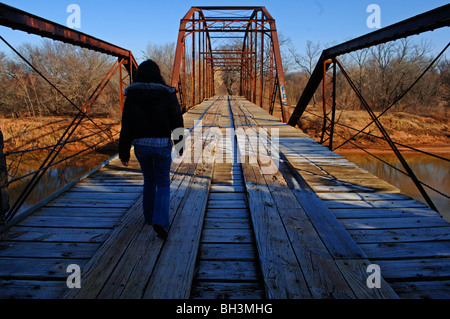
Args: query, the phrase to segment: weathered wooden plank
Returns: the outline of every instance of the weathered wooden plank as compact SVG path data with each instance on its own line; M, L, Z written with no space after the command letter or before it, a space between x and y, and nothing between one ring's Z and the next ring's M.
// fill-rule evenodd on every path
M329 253L317 233L310 220L306 218L294 219L295 214L289 214L284 209L281 214L292 243L292 245L309 288L310 288L313 298L317 299L330 298L336 298L340 299L355 298L355 294L351 286L353 282L349 285L348 279L343 276L333 258Z
M446 241L450 240L450 226L445 227L440 227L422 228L418 229L414 228L402 229L375 229L349 230L350 235L354 238L357 243L382 243L401 242L424 241Z
M371 189L375 192L392 193L402 193L399 189L385 182L375 178L365 179L358 178L356 179L343 178L339 180L324 176L320 176L316 174L308 174L308 172L303 170L298 170L302 177L312 186L337 186L362 187Z
M440 281L436 281L404 282L392 282L391 284L399 296L404 299L440 299L444 300L449 298L450 292L450 280L444 280Z
M207 209L206 214L207 212L207 218L211 218L230 219L245 219L249 217L249 213L247 209Z
M171 299L188 298L190 294L201 233L202 223L206 208L212 176L213 166L213 158L204 156L203 161L196 170L192 179L184 204L185 209L182 214L178 214L171 228L171 233L162 249L158 262L155 266L148 285L144 293L143 298L154 299L163 299L167 298ZM205 143L204 154L211 154L217 143L218 135L210 130L209 135L205 136ZM220 112L216 108L212 111L217 112L212 119L212 123L216 123L215 117L220 116Z
M36 227L45 227L68 228L92 228L96 229L101 228L113 228L120 222L121 218L119 217L90 217L84 216L80 217L74 216L62 216L64 217L56 216L40 216L31 216L26 219L20 223L21 226Z
M149 278L152 272L164 242L157 238L151 227L144 225L127 248L123 256L112 271L108 281L99 293L98 298L110 299L114 298L137 299L142 297ZM171 225L187 192L195 164L181 164L177 174L173 178L171 185L170 220Z
M210 200L208 203L207 208L210 209L218 209L222 208L231 209L246 209L247 207L244 201L240 200Z
M71 188L71 192L83 192L106 193L142 193L144 187L140 186L131 185L127 186L113 186L104 185L100 186L94 185L85 185L81 183Z
M243 186L239 186L221 185L213 185L211 188L210 192L213 193L222 192L231 193L229 192L241 193L245 192L245 188Z
M93 299L97 297L103 286L108 279L115 267L117 263L121 258L125 249L134 238L137 233L127 230L135 230L142 225L142 197L134 205L126 215L119 228L115 229L105 243L99 249L86 266L82 270L82 278L84 278L84 283L81 289L71 290L63 297L66 299Z
M302 177L295 172L288 162L282 162L287 165L280 166L281 171L288 184L302 206L309 219L310 219L328 249L334 258L356 259L361 258L368 258L353 240L345 229L334 216L323 202L317 196Z
M350 201L354 200L359 201L363 200L364 201L375 201L398 200L410 200L410 198L405 195L400 194L384 193L318 193L318 196L323 200L341 200Z
M201 281L221 281L225 282L236 281L243 281L247 282L252 281L258 281L257 270L254 263L250 261L205 261L200 264L199 270L198 268L197 273L197 279Z
M264 299L264 290L260 288L257 283L239 282L211 282L196 282L191 297L193 299L207 299L211 300L220 299L228 299L247 300L245 299L253 300Z
M244 193L210 193L209 198L209 200L238 200L242 201L245 200L246 196Z
M440 241L438 242L419 242L397 243L362 244L360 244L361 248L366 252L370 260L381 259L390 259L413 258L427 258L450 257L450 241Z
M383 277L385 272L382 272L380 280L381 287L374 289L369 288L367 284L367 280L370 274L367 272L368 266L372 264L369 260L348 260L344 259L342 260L336 260L336 262L343 274L347 281L351 282L350 286L354 292L358 299L398 299L398 295L394 291L391 286L387 283Z
M390 229L411 228L415 228L418 233L420 228L437 227L444 227L449 226L447 221L440 217L410 217L408 218L373 218L363 219L359 218L357 219L342 219L340 220L344 227L349 230L360 229Z
M48 228L16 226L10 229L2 236L1 240L7 241L40 242L61 242L84 243L102 243L107 237L111 231L110 229L93 229L71 228Z
M37 242L22 242L2 241L0 244L0 257L30 258L70 258L79 259L90 258L93 254L101 245L97 243L59 243Z
M45 216L60 216L58 217L67 216L78 216L80 217L85 216L100 217L104 216L105 217L110 217L123 216L128 210L124 208L102 208L104 207L86 208L81 207L79 208L57 207L43 207L38 211L34 214L44 217Z
M253 233L250 228L246 229L206 229L203 229L202 242L203 243L254 243Z
M150 274L157 259L157 254L162 246L162 241L156 235L151 226L147 225L141 225L137 235L135 236L130 244L134 248L129 248L124 251L121 261L117 263L113 271L96 298L100 299L141 298L143 289L142 287L147 281L147 277L142 277L140 282L135 276L135 272L141 274L143 269L147 269L149 275ZM129 294L131 287L134 288L133 293Z
M20 280L0 280L0 299L33 300L53 300L58 299L61 294L67 289L66 281L42 281Z
M419 259L395 260L379 260L376 262L380 267L383 277L391 281L399 280L404 281L412 281L416 280L425 281L435 281L441 279L448 279L450 276L450 258L433 258L425 259L421 258Z
M84 201L95 200L104 201L121 200L134 201L138 199L140 195L139 193L102 193L80 192L69 192L71 191L65 193L61 196L55 201L79 201L83 202ZM101 184L104 185L106 184Z
M202 248L200 251L199 259L200 258L202 264L204 260L246 260L250 261L254 260L255 256L255 248L253 243L240 243L236 244L224 243L202 243Z
M243 164L243 169L248 197L248 201L254 228L255 237L260 260L261 268L265 284L266 294L268 298L281 299L294 298L311 298L311 294L301 271L287 235L275 205L270 195L270 192L258 167L254 167L247 162ZM240 115L234 106L234 110L235 115ZM239 124L239 117L234 120ZM239 144L241 151L244 146Z
M0 257L0 278L7 280L12 280L16 279L21 280L66 280L69 274L67 272L67 267L72 264L76 264L83 268L88 261L85 259L74 259L34 258L14 258Z
M364 207L371 208L407 208L409 207L414 208L429 207L422 203L415 200L407 200L377 201L363 201L351 200L347 201L339 200L335 200L333 201L324 201L324 203L328 208L333 209L339 209L360 208Z
M209 217L204 219L204 228L207 229L217 229L221 228L240 229L247 229L251 227L250 223L246 220L240 219L231 219L225 218L227 219L219 218L211 218Z
M419 217L440 217L440 214L428 208L364 208L356 208L352 209L330 209L335 215L338 219L365 218L396 218Z
M227 179L229 180L222 178L214 178L214 176L212 180L214 184L219 184L225 186L241 185L242 181L243 180L235 179Z
M370 188L353 185L343 186L330 186L316 185L312 183L310 185L313 190L318 194L325 193L325 192L338 193L359 192L374 192L374 190Z
M92 199L81 200L69 199L59 199L52 202L47 205L47 207L83 207L88 208L92 207L113 208L129 208L135 201L135 199L131 200L123 200L119 199L115 200L98 198L98 200Z

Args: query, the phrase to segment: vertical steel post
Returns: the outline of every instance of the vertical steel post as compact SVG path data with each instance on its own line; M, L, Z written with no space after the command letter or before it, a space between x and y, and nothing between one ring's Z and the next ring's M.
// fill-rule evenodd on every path
M290 115L288 110L289 104L287 96L285 79L282 61L279 42L276 25L275 21L266 9L266 8L262 7L262 10L269 21L271 32L271 36L274 47L274 52L275 64L277 72L278 82L280 92L281 104L282 118L285 123L289 120Z
M254 47L254 77L253 82L254 80L253 86L254 84L253 99L253 103L257 105L257 85L258 69L257 65L258 61L258 42L257 23L257 15L255 15L255 19L254 24L255 22L254 31L254 40L255 38Z
M333 72L332 81L332 91L333 89L332 98L332 108L331 112L332 112L331 118L330 133L330 137L329 150L333 150L334 131L336 118L336 102L337 86L336 88L337 74L336 59L335 57L332 61Z
M124 106L124 102L125 98L124 91L123 74L123 70L122 65L120 65L119 70L119 87L120 93L119 91L120 101L120 105L121 117L123 114Z
M264 74L263 76L264 68L264 31L263 33L264 25L263 27L264 22L260 22L262 23L261 38L261 47L260 66L260 107L263 108L264 87Z
M323 68L323 78L322 82L323 94L323 118L322 131L321 135L320 144L325 144L325 137L327 130L329 118L328 115L329 102L332 97L333 93L330 88L330 84L332 80L331 76L329 75L329 71L332 66L332 59L328 59L323 62L324 67Z
M7 182L8 184L8 177L7 168L6 157L3 152L4 147L4 143L3 134L0 127L0 225L4 225L6 221L5 217L10 208L9 196Z
M192 18L193 27L193 31L194 30L192 34L192 106L193 108L196 104L196 88L195 84L196 80L196 60L195 41L195 23L194 25L195 17L195 12Z
M335 126L336 106L336 58L324 60L323 65L323 123L321 139L321 144L324 144L326 140L324 135L328 134L329 146L331 150L333 149L334 131ZM327 133L327 129L331 129L329 133ZM333 73L330 75L330 71ZM331 113L331 119L329 116ZM328 126L328 122L330 123Z
M202 55L202 31L200 17L199 18L199 23L198 42L198 80L199 84L198 89L198 94L199 98L198 100L200 104L202 101Z
M274 109L273 102L272 103L273 99L274 75L274 66L273 47L273 42L270 46L269 56L270 58L270 68L269 91L269 112L272 116L273 114L273 107Z
M186 53L185 42L183 42L182 45L182 71L181 80L182 86L181 84L182 90L181 88L181 93L183 97L182 111L185 112L187 111L187 106L186 77Z
M202 55L203 63L202 61L203 69L203 76L202 95L202 102L206 97L206 69L207 67L206 62L207 60L205 55ZM205 47L206 41L206 36L205 38L206 33L204 28L202 34L203 34L202 39L202 47L203 47L202 51L205 52L206 50L206 45ZM206 24L204 22L203 28L207 27L206 26Z

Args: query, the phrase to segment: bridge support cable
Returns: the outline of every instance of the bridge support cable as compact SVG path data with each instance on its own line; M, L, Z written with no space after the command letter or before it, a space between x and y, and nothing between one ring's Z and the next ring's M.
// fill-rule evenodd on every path
M450 26L450 3L443 6L387 27L330 48L323 51L313 72L289 120L289 125L294 126L298 124L312 97L319 86L323 78L324 66L324 61L337 57L341 55L399 39L444 27Z
M181 21L177 43L171 85L179 89L179 97L183 110L186 111L207 98L214 96L221 85L223 90L220 94L234 95L239 94L261 107L268 105L268 109L273 113L277 94L278 94L281 115L286 123L288 119L288 103L280 50L275 20L264 7L192 7Z
M325 135L328 129L330 130L329 137L327 140L329 140L329 145L330 151L333 147L333 140L335 123L336 111L336 58L324 61L324 74L322 84L323 82L323 120L321 140L320 143L323 144L326 142Z
M379 130L382 134L384 138L388 143L391 148L412 180L427 203L433 210L437 211L437 209L433 202L426 192L422 186L420 182L407 162L402 155L384 127L381 123L360 92L341 64L338 64L342 73L350 85L352 89L357 95L360 100Z
M333 151L333 139L336 122L336 67L338 67L370 116L372 121L363 129L339 146L335 150L349 142L374 122L377 127L402 165L427 203L434 211L438 210L418 179L406 161L397 147L398 143L393 141L378 119L401 100L410 90L436 62L449 46L448 44L444 49L432 62L412 85L395 99L393 103L380 115L376 116L345 70L336 58L341 55L410 36L450 25L450 5L446 5L358 38L324 50L290 118L288 124L292 126L297 126L313 95L321 83L323 83L323 120L321 140L321 145L329 140L329 148ZM332 69L333 75L328 74ZM328 138L324 139L327 133Z
M450 41L446 46L436 57L429 65L413 83L406 90L396 97L392 103L383 111L377 116L377 119L381 118L385 113L393 107L412 89L423 77L440 58L448 48L450 45ZM351 137L337 147L331 150L335 151L345 145L349 141L354 139L355 138L375 122L371 121L363 128L356 133Z

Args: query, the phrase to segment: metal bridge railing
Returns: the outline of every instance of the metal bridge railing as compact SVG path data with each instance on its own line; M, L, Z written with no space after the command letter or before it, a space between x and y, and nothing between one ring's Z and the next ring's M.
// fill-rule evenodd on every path
M415 151L448 161L448 159L401 144L394 142L385 128L379 120L384 114L394 106L414 87L439 59L449 47L449 42L445 47L414 82L409 87L396 97L392 103L378 115L376 115L337 57L341 55L399 39L444 27L450 26L450 5L446 5L358 38L333 47L323 51L318 63L307 84L289 121L289 125L294 126L298 124L310 101L321 83L323 83L323 116L313 114L323 120L321 143L329 142L329 148L334 151L348 143L361 149L380 160L382 160L352 142L359 134L366 134L386 141L402 165L404 170L400 170L383 161L391 167L410 177L413 182L426 202L433 210L438 211L435 205L425 190L424 186L447 198L450 197L419 180L399 150L398 146L403 146ZM342 125L336 119L336 97L338 93L336 89L336 75L338 70L344 77L370 117L371 121L362 129L356 129L347 125L343 126L358 132L349 138L344 137L335 132L336 125ZM363 131L372 125L376 125L382 136L382 138ZM341 145L335 148L333 139L336 134L345 140Z
M117 134L113 135L106 129L95 122L88 114L114 75L119 74L120 98L120 111L123 111L124 95L124 86L133 83L133 76L137 69L137 64L131 52L101 40L12 7L0 3L0 24L14 29L60 41L106 54L112 56L117 57L117 61L113 64L92 93L82 106L78 106L70 99L35 66L22 55L8 42L1 35L0 38L12 51L61 96L76 110L76 114L56 143L45 148L49 152L45 159L41 162L39 168L22 176L8 180L6 161L5 155L12 155L12 153L3 154L3 135L0 133L0 180L1 200L0 221L3 225L8 223L15 217L26 200L49 168L88 151L102 144L104 140L114 141ZM103 135L103 140L60 160L60 153L66 145L88 138L93 135ZM16 201L10 206L6 188L12 183L28 177L30 179ZM99 131L79 138L73 138L75 132L84 120L89 121ZM13 153L21 155L34 152L43 148L37 148L17 151Z

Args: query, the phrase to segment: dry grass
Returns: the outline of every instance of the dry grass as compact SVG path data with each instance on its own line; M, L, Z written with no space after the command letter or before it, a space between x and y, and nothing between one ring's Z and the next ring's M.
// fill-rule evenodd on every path
M56 144L72 121L72 118L64 117L45 117L37 118L0 119L0 127L4 136L5 152L47 147ZM66 151L77 151L96 144L106 137L105 133L95 134L101 130L85 118L69 140L77 140L87 136L92 136L75 143L68 144L65 148ZM115 135L120 131L120 124L112 120L101 118L103 119L93 119L96 124L110 134ZM118 138L117 134L114 138Z
M412 113L400 112L389 112L381 117L380 121L392 139L396 142L408 145L424 145L428 146L433 145L450 145L450 126L448 120L436 115L420 115ZM322 129L322 119L309 113L310 112L322 116L322 109L309 107L304 114L300 122L300 129L315 139L320 140ZM339 123L356 129L360 130L370 123L371 119L366 111L346 111L341 113L337 112ZM373 146L378 147L387 145L386 142L378 138L364 134L359 134L353 141L358 145L368 147ZM336 144L342 142L358 132L337 124L335 138ZM382 135L374 123L362 132L381 137ZM344 146L347 148L354 148L350 142Z

